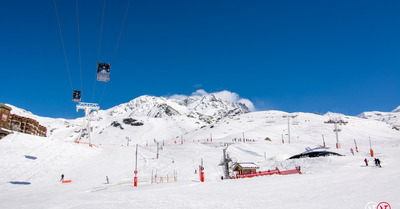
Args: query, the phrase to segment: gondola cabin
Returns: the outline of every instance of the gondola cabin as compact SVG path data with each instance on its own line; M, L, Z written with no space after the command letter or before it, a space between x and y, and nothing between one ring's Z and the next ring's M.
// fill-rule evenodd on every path
M98 63L97 66L98 66L97 71L97 80L99 81L108 82L110 79L110 72L111 64L105 63Z
M73 92L72 101L76 102L80 102L81 100L81 91L77 90L73 90Z

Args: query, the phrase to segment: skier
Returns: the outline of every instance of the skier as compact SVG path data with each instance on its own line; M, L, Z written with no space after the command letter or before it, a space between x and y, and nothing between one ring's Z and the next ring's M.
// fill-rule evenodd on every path
M378 162L377 158L374 158L375 165L378 166Z
M366 165L367 167L368 165L368 161L365 157L364 161Z
M381 164L380 159L377 159L377 166L381 167Z
M106 180L107 184L109 184L109 180L108 176L106 176Z
M59 181L64 181L64 174L61 175L61 180Z

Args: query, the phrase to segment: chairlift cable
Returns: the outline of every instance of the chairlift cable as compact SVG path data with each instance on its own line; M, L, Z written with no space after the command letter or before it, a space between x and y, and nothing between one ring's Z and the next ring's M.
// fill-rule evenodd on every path
M103 7L102 17L101 24L99 39L98 49L97 56L97 61L96 63L100 62L99 61L100 50L101 44L102 32L104 20L105 8L106 0L104 0ZM95 89L96 85L96 81L97 73L95 75L93 88L92 99L92 104L94 100Z
M82 91L83 87L82 70L81 57L80 37L79 24L78 6L78 0L76 0L76 11L77 27L78 43L78 51L79 57L80 73L81 89Z
M59 17L56 4L55 0L53 0L55 11L57 19L57 20L59 31L61 41L64 54L65 61L68 73L70 85L72 92L73 90L72 82L71 78L70 71L67 58L65 47L63 39L62 32L60 24Z

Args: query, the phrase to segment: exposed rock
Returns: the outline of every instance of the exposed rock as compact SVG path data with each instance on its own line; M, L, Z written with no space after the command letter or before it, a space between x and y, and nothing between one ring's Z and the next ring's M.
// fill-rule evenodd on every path
M145 124L141 121L135 120L137 119L129 118L124 118L123 121L123 123L128 125L135 126L141 126Z
M116 121L113 121L111 124L111 126L115 127L119 127L122 131L124 129L121 124Z

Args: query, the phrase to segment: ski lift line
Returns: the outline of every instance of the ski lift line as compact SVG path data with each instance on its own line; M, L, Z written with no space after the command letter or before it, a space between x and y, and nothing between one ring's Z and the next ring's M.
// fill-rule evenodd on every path
M54 6L57 19L57 20L59 31L61 41L64 54L65 61L67 68L69 79L71 90L73 90L72 82L71 78L70 71L67 58L65 47L63 39L62 32L60 24L59 17L57 9L56 2L57 1L53 0L53 2Z
M105 90L106 89L107 83L104 84L106 85L104 85L102 93L100 98L99 105L101 105L101 104Z
M102 31L103 27L104 19L105 10L106 0L104 0L103 7L102 17L101 24L99 39L98 49L97 56L97 63L99 62L99 58L101 45ZM93 87L92 99L92 103L94 101L94 97L96 84L97 76L97 72L95 75Z
M105 8L106 0L104 0L103 7L102 16L101 25L99 39L98 49L97 58L97 62L99 62L100 48L101 44L102 32L104 20Z
M119 44L123 29L126 18L128 11L130 3L130 0L128 0L127 6L125 12L123 20L120 31L116 46L113 57L111 64L112 65L113 65L116 55L117 49Z
M83 87L82 70L81 53L80 35L79 26L79 17L78 13L79 15L78 8L78 0L76 0L76 13L77 27L78 43L78 51L79 59L80 73L81 89L82 91Z

